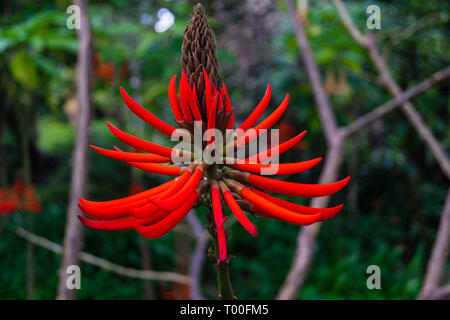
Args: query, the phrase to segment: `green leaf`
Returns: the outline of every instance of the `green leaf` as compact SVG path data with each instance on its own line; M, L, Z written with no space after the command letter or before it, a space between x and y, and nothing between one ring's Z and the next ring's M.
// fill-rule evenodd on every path
M10 47L14 42L12 39L4 38L0 38L0 53L1 53Z
M35 89L38 85L39 81L39 77L38 77L36 65L33 60L31 56L25 51L20 51L15 54L10 63L9 67L13 78L29 89Z

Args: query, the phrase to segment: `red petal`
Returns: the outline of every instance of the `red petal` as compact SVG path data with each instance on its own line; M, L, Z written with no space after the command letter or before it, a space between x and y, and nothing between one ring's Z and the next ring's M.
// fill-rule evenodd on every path
M225 235L224 223L226 219L223 218L221 203L220 194L218 189L217 182L214 181L211 187L211 193L213 208L213 214L216 226L219 254L219 262L223 262L227 260L226 234Z
M207 128L208 130L213 129L215 129L216 125L216 117L217 97L215 97L209 114ZM211 132L208 131L207 134L207 144L209 144L210 143L212 138L211 136Z
M149 172L161 174L171 176L176 176L180 175L181 171L184 168L175 166L165 165L154 163L131 162L130 162L126 162L135 167Z
M171 80L169 84L168 94L170 103L175 117L177 121L182 121L183 119L183 115L180 106L176 90L176 75L174 75Z
M164 209L169 210L173 210L178 207L184 202L185 202L190 195L197 187L203 175L203 170L199 166L192 175L187 183L173 196L167 199L160 200L158 199L154 199L150 198L149 200L157 206Z
M126 104L130 110L143 120L163 133L167 134L169 136L176 130L175 128L163 121L145 109L130 97L122 87L120 87L121 94Z
M287 94L284 100L276 110L260 123L252 130L248 133L241 136L236 142L237 146L242 146L253 140L259 136L264 130L272 127L281 117L285 111L288 105L289 99L289 94Z
M191 167L187 167L189 168L172 184L165 190L159 194L155 195L154 199L165 199L168 197L170 197L179 191L192 175ZM153 214L160 209L159 207L154 204L150 202L143 207L132 210L130 212L131 215L136 218L143 218Z
M157 194L163 191L176 181L175 179L170 181L156 187L137 194L133 195L123 198L107 201L101 202L89 201L81 198L79 199L81 203L87 206L96 207L107 207L118 206L126 204L130 204L141 200Z
M251 163L256 163L261 161L261 157L265 156L266 159L269 159L278 155L280 155L291 148L295 145L303 138L307 131L304 131L295 137L277 146L273 147L270 149L262 152L258 154L252 156L246 159L245 161Z
M185 84L187 81L187 77L184 71L183 69L183 71L179 87L181 105L184 116L184 117L187 121L191 121L193 120L191 112L189 106L189 102L187 97L186 96L186 92L184 88Z
M120 205L109 207L97 207L86 205L87 204L78 203L78 207L82 210L84 214L88 216L96 219L107 220L111 220L123 218L130 216L130 209L142 207L148 203L148 199L143 199L138 201Z
M153 154L134 153L109 150L90 145L90 147L99 153L107 157L118 160L125 161L142 162L146 162L165 163L170 162L170 158L165 157Z
M280 206L258 195L245 187L241 191L241 195L246 199L255 205L260 207L268 212L274 216L285 221L298 225L308 225L318 221L321 217L320 213L317 214L303 215Z
M244 132L251 128L261 116L263 114L269 103L271 95L271 88L270 84L269 84L263 97L261 101L250 115L244 122L240 127Z
M299 213L308 215L309 214L315 214L320 213L322 217L321 216L321 220L328 219L335 216L343 208L343 204L335 207L327 208L314 208L300 205L283 200L270 195L263 192L254 188L250 189L257 194L278 205Z
M176 226L188 213L195 203L198 197L198 193L194 192L183 205L174 211L170 213L167 217L149 226L142 226L135 223L135 230L142 235L148 238L157 238L162 236L166 234Z
M166 157L171 157L173 149L155 144L131 135L120 130L108 122L105 122L110 130L118 139L127 144L139 150L157 154Z
M202 119L197 103L194 99L192 92L187 79L187 75L186 77L185 73L181 80L180 85L180 94L187 103L187 105L189 105L195 120L198 121L202 121Z
M305 184L282 181L277 180L252 174L249 174L249 183L254 186L265 190L288 195L304 197L317 197L330 195L335 193L342 189L350 181L350 176L337 182L326 184Z
M228 205L240 223L252 236L256 237L258 236L258 232L256 226L253 224L251 222L243 212L233 197L230 191L223 182L220 182L219 185L223 196Z
M205 69L203 67L203 71L205 86L205 97L207 109L207 113L209 117L211 107L212 99L212 93L210 80L207 74Z
M270 163L265 164L257 163L243 163L243 161L235 159L235 160L239 161L233 164L227 164L231 167L234 167L239 169L245 171L261 174L282 175L299 173L307 170L313 167L323 159L321 158L317 158L312 160L294 163L282 163L284 164ZM273 168L273 172L268 172L267 169L269 168Z
M110 231L116 231L133 229L134 226L133 221L135 219L129 218L120 220L108 221L102 221L92 220L82 216L78 215L78 217L82 224L89 228L97 230Z

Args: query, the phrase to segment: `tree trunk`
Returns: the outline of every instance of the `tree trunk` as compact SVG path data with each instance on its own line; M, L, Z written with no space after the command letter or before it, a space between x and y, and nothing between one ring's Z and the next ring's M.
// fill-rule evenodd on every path
M433 292L439 288L442 277L446 264L448 261L448 256L450 249L450 190L449 188L444 207L441 216L438 233L435 241L430 259L428 263L424 283L418 298L422 300L425 299L433 299Z
M303 227L298 236L297 242L296 251L289 273L276 298L280 300L296 299L296 298L308 275L310 267L312 263L316 240L322 223L316 223L309 226ZM319 179L319 184L328 183L336 180L343 157L344 151L345 140L342 136L338 136L331 144L326 156L325 163ZM314 198L311 202L311 207L323 208L327 207L329 200L329 196Z
M75 144L73 154L71 185L64 240L64 248L57 294L57 299L75 299L75 291L68 289L66 283L69 275L66 272L68 266L79 264L79 255L82 245L82 228L80 223L77 218L77 203L79 198L85 195L86 191L88 171L88 146L90 134L91 94L90 95L91 85L91 31L88 17L87 0L76 0L74 4L79 6L81 13L81 28L77 30L78 40L77 91L77 95L79 107L79 113L77 121L77 131Z
M151 270L151 258L150 245L149 240L141 236L139 236L141 244L141 261L142 269L145 270ZM144 293L145 299L150 300L156 299L155 298L154 288L152 282L153 281L148 280L144 280Z

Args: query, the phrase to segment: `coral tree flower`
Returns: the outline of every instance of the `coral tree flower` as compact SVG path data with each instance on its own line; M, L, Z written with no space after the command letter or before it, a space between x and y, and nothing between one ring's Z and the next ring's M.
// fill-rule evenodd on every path
M108 231L133 229L147 238L157 238L169 233L195 206L205 205L212 209L210 220L212 233L218 244L218 263L228 261L225 226L226 216L222 206L226 204L245 230L254 237L258 236L257 228L243 211L271 219L282 220L295 225L307 225L333 217L341 210L343 205L330 208L312 208L281 200L267 193L271 192L300 197L317 197L330 195L339 191L348 183L350 177L330 184L306 184L283 181L260 175L261 171L268 164L261 162L261 154L252 155L241 161L208 164L204 162L185 163L182 167L174 165L171 156L179 150L149 142L124 132L107 122L108 128L120 141L141 152L124 152L119 149L109 150L92 146L93 149L105 156L128 163L133 166L149 172L176 177L157 187L120 199L103 202L97 202L80 199L79 207L87 217L79 216L82 223L90 228ZM168 96L177 126L193 133L194 122L200 123L203 132L208 129L216 129L222 132L235 128L233 108L226 87L218 73L218 63L215 54L215 45L202 8L200 13L197 5L193 18L185 30L181 63L183 69L177 92L175 74L168 85ZM261 101L239 127L243 133L235 138L233 147L244 146L277 123L288 106L289 94L268 117L263 117L271 99L271 88L269 84ZM170 137L177 128L160 119L138 104L124 89L120 88L121 94L127 107L140 118L151 126ZM302 162L278 164L277 174L293 174L307 170L319 163L321 158ZM280 154L295 146L307 132L304 132L278 145L271 146L269 154ZM226 144L218 146L213 136L209 136L202 148L227 148Z
M42 211L41 202L40 197L36 193L34 186L30 185L25 185L21 180L16 180L11 188L0 188L0 215L9 215L16 211L24 211L37 213Z

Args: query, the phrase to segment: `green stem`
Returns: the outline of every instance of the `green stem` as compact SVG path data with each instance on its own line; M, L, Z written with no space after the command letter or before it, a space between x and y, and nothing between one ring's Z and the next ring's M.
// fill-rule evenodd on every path
M218 283L218 290L219 298L222 300L234 300L235 298L233 291L233 289L231 283L229 269L229 261L224 262L219 263L216 267Z
M218 286L218 293L219 299L224 300L232 300L236 299L233 290L231 283L229 270L230 262L228 259L222 263L219 258L219 254L217 236L213 236L214 242L214 251L216 260L215 269L216 267Z

